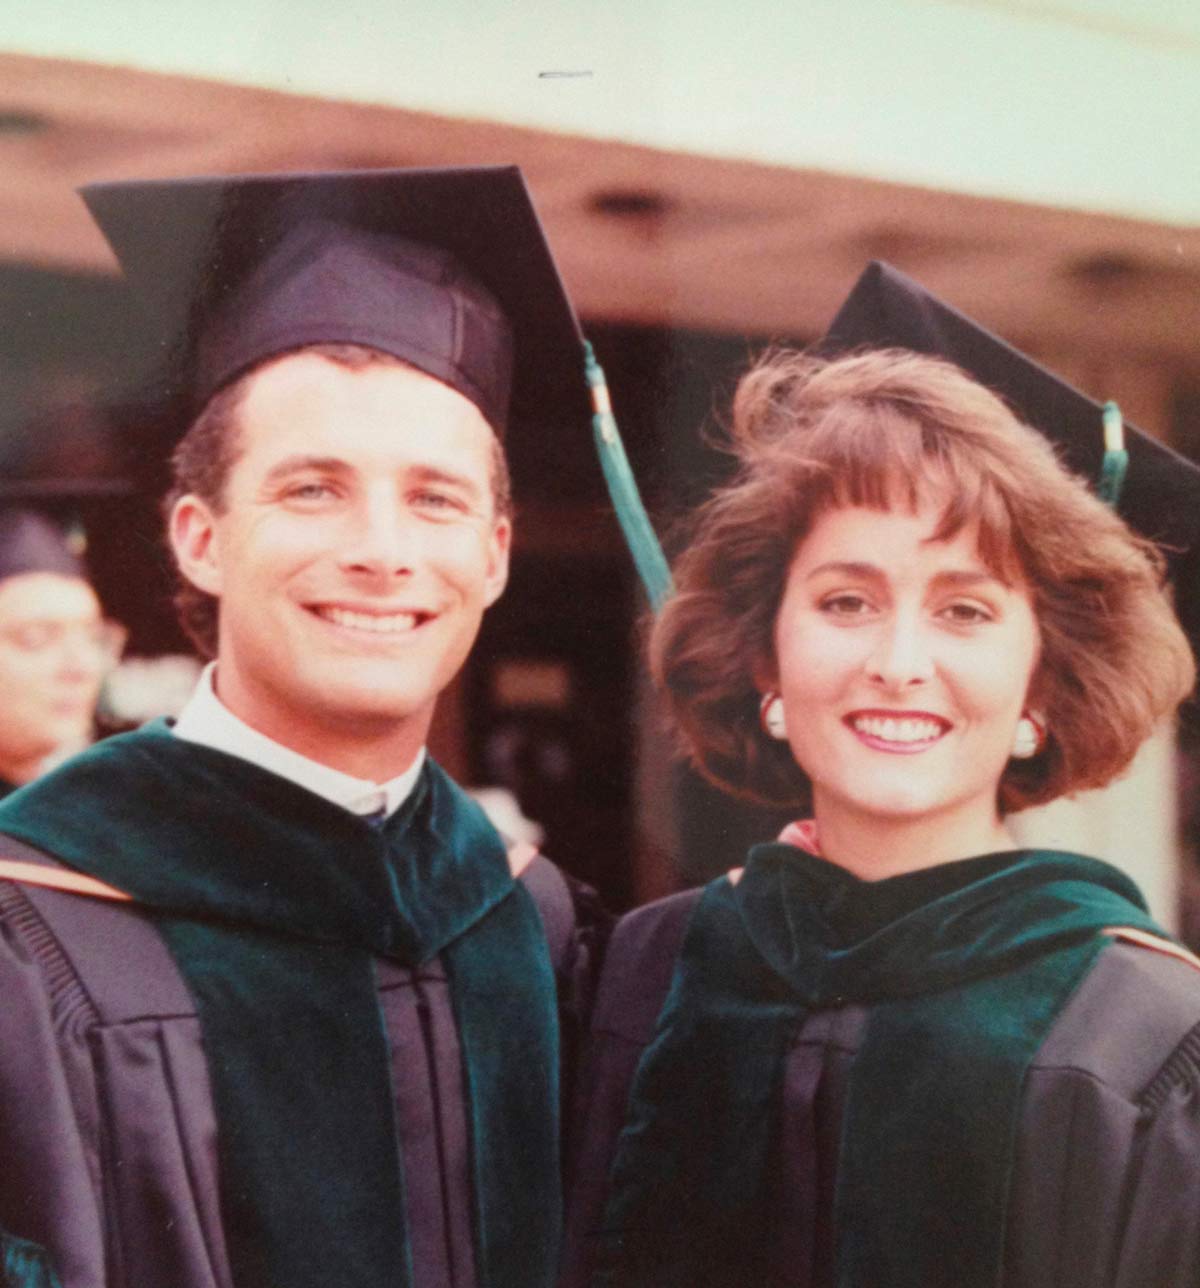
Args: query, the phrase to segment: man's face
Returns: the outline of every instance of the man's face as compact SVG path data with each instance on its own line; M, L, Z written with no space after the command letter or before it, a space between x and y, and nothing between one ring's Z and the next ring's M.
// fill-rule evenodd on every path
M39 760L61 747L79 748L89 739L101 680L114 658L116 643L108 626L101 620L100 605L90 586L82 578L32 571L0 580L0 758L7 776L16 781L36 774Z
M219 598L218 692L234 712L263 732L318 759L328 744L397 737L415 749L424 740L436 698L461 667L478 632L483 611L500 595L507 576L510 525L494 511L491 474L493 433L474 404L448 386L411 368L381 362L352 370L319 355L299 353L265 366L248 384L238 413L240 455L229 475L221 514L191 496L179 501L172 518L172 539L182 569L197 586Z

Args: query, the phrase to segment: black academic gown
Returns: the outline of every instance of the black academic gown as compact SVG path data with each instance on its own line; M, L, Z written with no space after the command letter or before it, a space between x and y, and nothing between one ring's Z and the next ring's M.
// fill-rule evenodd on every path
M199 1023L193 1003L159 933L137 908L59 891L0 882L0 1228L46 1247L65 1288L231 1288L218 1204L216 1129ZM415 1288L471 1288L475 1284L467 1120L457 1033L446 975L438 959L414 971L380 959L376 962L380 999L391 1049L394 1091L404 1159ZM590 988L605 923L591 899L544 858L535 858L520 877L541 911L559 984L564 1056L569 1059ZM35 850L0 836L2 857L54 863Z
M1115 942L1106 948L1054 1024L1025 1078L1006 1230L1002 1288L1193 1288L1200 1283L1200 970L1154 949ZM638 1060L651 1037L697 892L689 892L633 912L619 924L610 945L594 1013L591 1045L575 1112L581 1138L570 1196L562 1288L582 1288L590 1282L608 1191L607 1180ZM771 1187L772 1281L730 1284L728 1288L833 1288L832 1216L841 1123L849 1074L870 1013L858 1006L814 1010L800 1026L786 1061L782 1094L783 1169Z

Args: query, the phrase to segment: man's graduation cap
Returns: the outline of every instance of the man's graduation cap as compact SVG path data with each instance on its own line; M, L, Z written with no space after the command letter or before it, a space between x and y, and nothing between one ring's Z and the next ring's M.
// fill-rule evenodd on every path
M654 603L665 595L670 577L642 505L614 420L602 371L583 337L519 170L512 166L270 175L96 184L82 192L161 339L166 425L179 435L213 393L259 362L299 346L352 342L384 350L435 377L470 399L500 435L510 419L528 421L540 433L568 433L592 411L595 442L615 508Z
M545 424L568 424L587 415L581 334L520 172L515 166L240 176L99 184L82 189L85 200L162 339L166 390L180 407L178 432L215 391L258 362L294 347L323 343L358 343L387 351L444 382L474 402L497 432L504 432L511 404Z
M1002 398L1023 421L1050 438L1067 468L1097 484L1105 464L1104 408L887 264L871 262L838 312L819 348L830 355L861 347L900 347L949 359ZM1197 653L1200 657L1200 468L1136 428L1126 424L1127 473L1119 497L1118 511L1132 527L1162 547L1176 591L1176 611Z
M50 519L39 511L24 506L2 505L0 509L0 580L27 573L52 573L62 576L83 578L87 575L75 541Z

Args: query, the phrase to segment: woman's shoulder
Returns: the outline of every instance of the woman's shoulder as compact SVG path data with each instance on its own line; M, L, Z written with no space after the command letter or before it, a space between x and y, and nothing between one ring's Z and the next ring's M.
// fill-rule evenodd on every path
M703 892L702 888L691 888L637 907L621 917L614 931L612 945L620 950L623 956L641 958L666 953L673 957L677 952L690 917Z
M1113 1094L1142 1105L1164 1081L1200 1086L1200 968L1188 960L1141 944L1118 941L1106 948L1059 1016L1034 1061L1035 1070L1079 1073L1102 1084Z
M628 913L618 922L609 943L592 1027L638 1042L648 1041L667 992L687 926L702 891L692 889L651 902Z

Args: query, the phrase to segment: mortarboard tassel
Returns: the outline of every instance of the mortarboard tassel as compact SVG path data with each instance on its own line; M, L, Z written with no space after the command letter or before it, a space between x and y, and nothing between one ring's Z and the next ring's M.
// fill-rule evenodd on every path
M1125 446L1123 421L1118 405L1110 399L1105 403L1103 411L1103 425L1105 450L1097 490L1099 497L1115 509L1118 503L1128 467L1128 453Z
M652 609L657 614L674 588L666 559L643 504L611 408L611 400L604 373L589 342L584 340L585 371L594 410L593 421L594 438L608 489L626 541L648 595Z
M67 528L64 534L64 538L67 549L77 558L81 559L86 556L88 544L86 531L81 521L76 517Z

